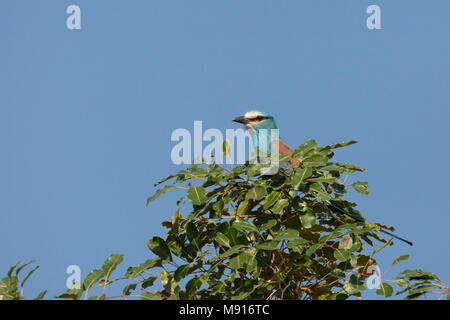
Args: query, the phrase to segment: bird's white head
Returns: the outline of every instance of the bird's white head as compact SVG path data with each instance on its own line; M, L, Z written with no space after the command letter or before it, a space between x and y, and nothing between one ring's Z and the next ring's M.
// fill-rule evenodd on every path
M273 116L265 112L260 111L256 110L249 111L243 116L238 117L233 119L233 121L243 124L247 130L256 129L277 129L277 127Z

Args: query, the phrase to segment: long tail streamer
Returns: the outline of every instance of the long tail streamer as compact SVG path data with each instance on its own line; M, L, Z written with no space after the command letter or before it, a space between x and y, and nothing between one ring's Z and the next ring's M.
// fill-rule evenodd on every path
M346 211L335 204L331 201L326 201L327 204L330 209L334 209L341 213L346 215L357 221L361 222L365 222L364 221L362 218L355 216L352 215ZM412 242L395 235L387 231L386 230L380 229L380 231L386 234L404 242L412 246L413 244Z

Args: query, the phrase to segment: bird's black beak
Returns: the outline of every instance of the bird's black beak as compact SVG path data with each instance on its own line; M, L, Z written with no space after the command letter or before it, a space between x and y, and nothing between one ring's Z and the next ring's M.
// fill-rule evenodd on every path
M232 121L237 122L243 124L245 124L249 122L248 119L243 116L239 116L241 117L237 117L232 120Z

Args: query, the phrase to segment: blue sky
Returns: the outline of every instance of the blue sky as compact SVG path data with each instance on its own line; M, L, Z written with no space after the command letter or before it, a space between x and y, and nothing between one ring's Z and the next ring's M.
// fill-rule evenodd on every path
M0 13L0 34L2 41L0 83L0 177L1 274L17 262L35 259L41 267L28 282L24 295L31 298L44 289L49 289L48 299L65 291L66 267L73 264L80 265L84 277L92 268L98 268L110 253L125 253L123 268L143 262L152 256L145 245L148 239L166 231L159 223L172 217L180 193L169 193L146 208L146 198L155 192L153 183L181 168L170 161L171 133L176 128L193 129L193 120L202 120L204 128L235 128L232 118L252 109L259 109L275 115L283 139L293 148L312 137L322 145L357 139L359 144L341 150L335 155L339 161L354 163L367 169L366 173L354 177L370 183L370 196L349 195L368 220L395 226L398 234L415 242L412 248L398 241L377 258L381 270L386 270L397 255L409 253L412 257L388 273L393 279L404 268L419 268L436 273L445 283L450 284L448 247L449 243L450 207L447 198L449 176L450 32L448 25L449 0L348 1L127 1L47 0L35 1L11 0L2 2ZM82 30L66 29L66 8L72 4L80 5L82 14ZM366 9L371 3L381 6L382 30L368 30Z

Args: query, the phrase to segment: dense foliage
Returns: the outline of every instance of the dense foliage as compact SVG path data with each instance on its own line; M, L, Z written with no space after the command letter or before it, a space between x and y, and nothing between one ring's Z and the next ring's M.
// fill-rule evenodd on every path
M289 172L282 170L276 175L261 175L259 170L267 164L247 162L243 165L227 168L217 164L193 165L156 183L160 189L148 199L148 204L171 189L183 189L187 194L177 202L177 208L170 221L165 221L161 224L168 229L166 239L156 236L148 241L148 247L156 256L128 269L122 277L112 279L111 274L123 260L123 255L113 254L107 259L101 269L94 270L85 277L79 288L72 288L56 298L73 299L106 299L105 288L119 281L125 281L123 291L113 297L152 299L346 299L352 297L362 297L362 292L369 287L376 288L376 293L385 297L406 293L406 299L417 298L430 292L438 291L440 295L450 298L449 289L432 273L416 270L405 270L394 280L382 280L374 255L393 243L393 239L384 239L379 232L381 228L394 230L379 223L367 222L356 208L356 204L343 199L349 188L368 196L368 183L359 181L347 183L352 173L365 171L355 165L332 162L334 149L351 145L356 141L321 147L312 139L296 148L293 156L301 158L301 166ZM20 299L25 278L19 291L18 273L23 266L15 265L1 282L0 293L4 298ZM326 203L330 200L359 220L355 220L332 210ZM95 284L103 288L101 294L89 297L88 293ZM396 258L391 267L410 256L403 255ZM370 253L366 252L378 242L382 244ZM182 216L183 208L189 212Z

